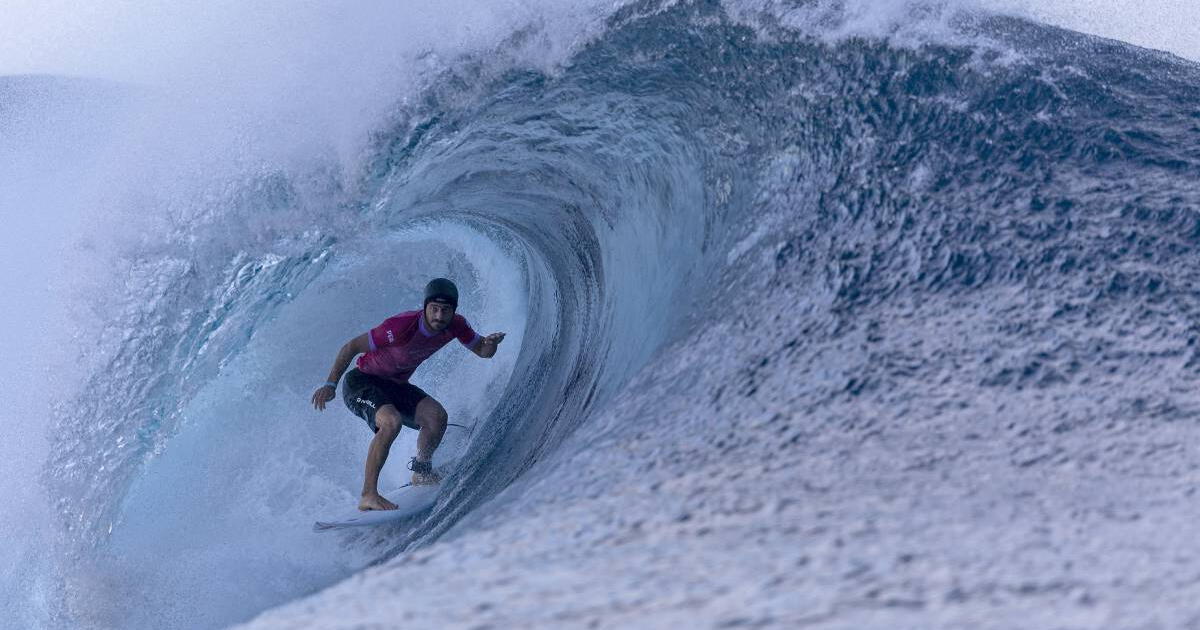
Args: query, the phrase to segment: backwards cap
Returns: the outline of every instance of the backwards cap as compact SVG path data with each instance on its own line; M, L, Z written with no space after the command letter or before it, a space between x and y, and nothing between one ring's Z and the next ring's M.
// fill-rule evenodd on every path
M426 285L423 307L427 305L431 302L436 302L450 305L457 308L459 294L456 285L448 279L444 278L435 278Z

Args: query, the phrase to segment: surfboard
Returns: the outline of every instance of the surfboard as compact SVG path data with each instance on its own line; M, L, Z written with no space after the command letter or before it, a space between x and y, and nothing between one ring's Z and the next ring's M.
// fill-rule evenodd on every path
M335 518L315 521L313 525L313 532L321 532L348 528L373 526L402 521L418 514L432 507L436 501L441 489L441 483L429 485L418 485L406 484L382 494L398 506L396 510L381 510L359 511L356 507ZM445 439L442 446L434 456L434 469L444 480L457 462L462 448L462 444L447 444ZM450 422L449 427L468 428ZM456 431L454 436L463 439L461 434Z
M314 532L319 532L354 527L374 526L404 520L433 506L441 489L440 484L414 486L408 484L383 495L397 505L397 510L380 510L348 512L334 519L316 521L313 526Z

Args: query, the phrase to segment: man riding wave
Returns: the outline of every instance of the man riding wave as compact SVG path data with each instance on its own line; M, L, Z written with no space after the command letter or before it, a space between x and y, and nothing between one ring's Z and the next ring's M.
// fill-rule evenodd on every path
M432 457L447 427L447 412L439 402L408 380L419 364L455 338L480 358L491 358L506 335L500 332L481 337L471 327L463 316L456 314L459 294L454 282L438 277L426 285L423 310L399 313L367 332L349 341L340 349L327 381L314 392L312 399L315 409L322 410L335 395L337 384L353 358L361 353L355 368L346 373L342 399L349 410L363 419L375 434L368 451L360 510L396 510L396 505L379 494L377 486L379 474L402 424L419 430L417 454L409 463L413 485L436 484L441 480L432 468Z

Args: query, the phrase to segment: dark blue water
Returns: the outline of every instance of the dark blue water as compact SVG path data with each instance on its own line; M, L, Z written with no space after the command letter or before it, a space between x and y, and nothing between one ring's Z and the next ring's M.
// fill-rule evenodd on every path
M675 428L763 395L764 374L794 373L791 428L867 433L872 423L824 427L800 414L832 401L889 400L889 391L938 390L949 365L973 375L946 396L964 398L1063 392L1060 403L1120 391L1122 380L1192 382L1200 369L1196 249L1200 242L1200 66L1168 55L1015 19L975 15L955 18L951 36L915 43L864 38L830 39L765 23L752 27L729 19L719 2L688 2L662 7L643 1L616 12L601 35L551 73L466 57L379 124L364 168L342 180L320 165L303 172L263 169L217 187L213 195L175 213L171 232L126 254L99 309L98 366L81 394L57 408L45 476L64 535L41 587L67 596L48 613L54 622L142 627L217 627L329 584L369 564L435 541L467 518L550 455L631 384L661 350L718 333L761 357L721 388L697 390L690 413L658 416L652 422ZM343 341L414 303L426 277L445 273L464 287L464 312L481 330L510 332L506 360L482 369L462 353L440 359L415 381L432 386L459 418L478 423L441 501L420 524L354 538L310 538L308 521L353 499L368 434L339 407L318 417L304 403ZM904 311L942 303L983 347L934 349L937 331L916 332ZM1193 420L1196 407L1184 394L1149 391L1121 398L1130 417ZM1111 417L1067 414L1066 420L1034 417L1026 429L1072 431ZM107 594L139 592L151 583L157 593L137 612L108 610ZM897 335L929 340L925 351L871 350L872 342ZM843 359L804 354L814 343L844 348Z

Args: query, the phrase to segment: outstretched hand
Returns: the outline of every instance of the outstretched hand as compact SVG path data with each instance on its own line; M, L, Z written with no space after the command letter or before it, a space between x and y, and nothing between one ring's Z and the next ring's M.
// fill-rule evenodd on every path
M312 401L315 409L324 410L326 403L335 397L336 391L334 387L329 385L325 385L318 388L314 393L312 397Z
M506 333L500 332L496 332L488 335L482 338L480 342L473 350L476 354L482 358L490 358L494 356L497 351L499 343L504 339Z

